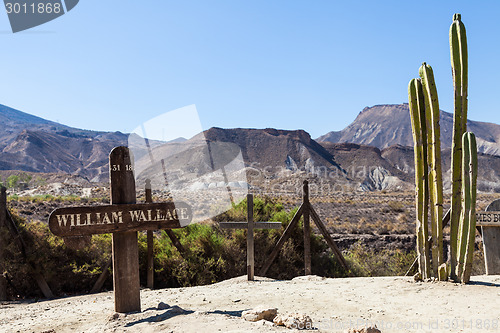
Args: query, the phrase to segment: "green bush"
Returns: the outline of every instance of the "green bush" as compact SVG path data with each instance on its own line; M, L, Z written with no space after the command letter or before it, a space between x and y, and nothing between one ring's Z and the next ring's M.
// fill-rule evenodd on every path
M18 184L19 180L19 176L15 175L12 175L8 177L6 181L7 188L15 188Z
M162 232L156 240L155 249L155 287L179 286L192 286L216 282L228 277L236 264L235 258L241 258L243 250L239 244L235 244L235 238L226 239L219 230L208 225L200 224L193 224L185 228L174 230L174 234L178 237L187 252L181 255L173 245L166 233ZM141 246L140 253L142 267L141 271L145 273L140 279L145 281L147 247L145 243L145 237L141 236L141 243L145 244Z

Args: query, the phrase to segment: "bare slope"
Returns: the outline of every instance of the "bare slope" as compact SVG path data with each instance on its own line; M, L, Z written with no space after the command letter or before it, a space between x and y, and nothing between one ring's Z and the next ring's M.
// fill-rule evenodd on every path
M260 167L285 167L291 169L295 167L299 169L306 169L310 166L324 166L335 169L338 166L333 157L327 150L311 138L309 134L303 130L297 130L293 131L272 129L230 129L212 128L204 133L208 141L214 141L231 142L236 144L241 148L244 160L249 163L254 162L259 163Z
M500 156L480 153L478 155L478 176L477 187L479 191L486 192L496 193L500 192ZM407 174L413 183L414 181L414 157L413 148L400 146L396 145L382 150L381 154L384 159L396 168ZM446 149L441 152L442 154L443 182L445 191L451 188L451 149Z
M382 152L376 147L351 143L339 143L321 142L321 145L331 153L335 157L335 161L342 167L349 179L360 182L359 189L366 191L389 189L396 189L403 190L410 189L412 180L409 174L397 168L382 156Z
M186 182L203 181L201 177L225 166L237 158L240 153L244 163L232 169L225 171L237 173L254 170L256 174L272 179L280 178L284 173L284 171L313 173L316 168L320 167L326 170L341 170L332 155L327 150L312 139L308 133L302 130L292 131L269 129L244 129L240 128L232 129L212 128L184 142L167 143L156 147L152 151L153 159L157 162L151 167L147 166L152 164L148 153L137 152L143 157L136 160L137 170L144 170L139 175L140 181L146 178L155 180L155 176L162 167L159 161L164 161L169 179L174 179L174 181L169 181L171 186L187 186ZM175 179L184 176L183 184L175 184Z
M127 144L127 135L117 132L100 132L73 128L50 121L4 106L0 104L0 127L4 130L0 131L0 170L20 170L34 172L60 172L78 175L94 181L107 180L108 166L108 154L113 147Z

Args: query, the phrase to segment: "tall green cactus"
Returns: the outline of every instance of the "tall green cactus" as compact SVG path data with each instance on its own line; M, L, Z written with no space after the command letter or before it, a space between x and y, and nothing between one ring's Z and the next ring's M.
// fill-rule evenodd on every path
M441 156L440 133L439 119L440 115L438 97L432 67L424 62L418 71L421 78L425 102L426 120L428 130L427 135L428 147L427 145L428 155L428 161L430 170L429 175L429 183L432 241L432 269L435 277L438 277L438 268L443 262L443 233L442 229L443 209L443 189L441 165Z
M467 130L467 108L468 62L467 43L465 26L461 21L461 14L454 14L449 35L452 72L454 88L454 126L452 142L452 150L451 173L452 186L450 228L450 252L451 270L450 275L453 280L457 280L456 268L458 256L458 228L461 211L462 167L462 136Z
M417 221L416 225L417 243L417 248L419 271L423 279L430 278L430 261L428 235L428 213L429 199L428 176L427 141L427 129L426 122L425 103L421 79L412 79L408 85L409 105L414 145L415 173L416 191L415 195L416 199L416 209Z
M462 283L468 283L470 278L475 240L476 224L476 217L475 213L477 182L477 171L478 167L476 138L473 133L468 132L463 134L462 144L463 148L462 169L462 199L461 216L458 231L458 264L456 268L456 273Z
M432 68L424 62L419 70L420 78L411 80L408 88L410 112L415 150L416 207L417 211L417 245L419 269L422 278L430 277L429 261L432 261L432 276L446 281L448 272L443 253L443 188L441 164L440 133L439 119L440 115L438 99ZM459 14L455 14L450 31L450 44L454 89L454 98L455 102L452 153L451 245L451 263L450 278L467 283L470 277L474 247L476 219L475 215L477 171L477 148L474 133L467 133L467 80L468 76L467 59L467 45L465 29ZM430 221L432 232L432 238L428 238L428 210L430 210ZM429 239L432 239L432 245L429 250Z

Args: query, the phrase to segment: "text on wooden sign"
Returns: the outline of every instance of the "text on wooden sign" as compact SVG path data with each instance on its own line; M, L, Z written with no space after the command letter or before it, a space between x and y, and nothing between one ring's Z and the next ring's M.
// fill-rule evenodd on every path
M187 204L180 202L173 203L168 201L167 203L131 204L126 204L86 207L72 207L60 208L53 211L49 218L49 228L56 236L80 236L103 233L110 233L124 231L152 230L178 228L189 224L192 218L192 213L191 209Z
M500 211L479 211L477 212L476 213L476 225L479 226L496 226L500 227Z

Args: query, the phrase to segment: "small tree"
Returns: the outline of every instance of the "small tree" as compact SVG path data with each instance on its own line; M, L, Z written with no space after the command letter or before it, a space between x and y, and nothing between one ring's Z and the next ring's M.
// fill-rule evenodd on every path
M16 175L12 175L8 177L6 181L7 187L8 188L14 188L18 185L19 181L19 177Z

